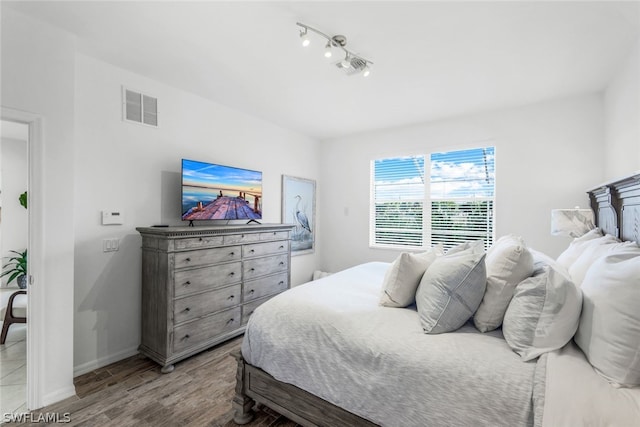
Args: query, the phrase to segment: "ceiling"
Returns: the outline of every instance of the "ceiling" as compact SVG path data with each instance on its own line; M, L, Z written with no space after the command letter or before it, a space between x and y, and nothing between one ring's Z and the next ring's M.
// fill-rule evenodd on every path
M186 1L81 1L2 2L2 7L8 6L77 34L78 51L320 140L346 135L525 104L553 98L603 90L640 38L640 1L541 2L537 1L437 1L310 1L306 2ZM323 57L324 39L311 33L311 46L302 48L296 22L302 22L330 35L343 34L348 38L347 48L374 62L370 77L347 76Z

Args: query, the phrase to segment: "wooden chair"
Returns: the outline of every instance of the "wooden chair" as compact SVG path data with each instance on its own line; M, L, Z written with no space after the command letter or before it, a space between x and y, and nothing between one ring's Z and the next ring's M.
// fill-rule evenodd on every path
M5 344L5 342L8 331L9 326L14 323L26 323L26 307L17 307L19 306L14 307L14 299L19 295L28 293L24 290L20 290L13 293L9 298L6 309L4 317L0 339L0 344ZM24 309L25 316L19 316L14 314L14 308Z

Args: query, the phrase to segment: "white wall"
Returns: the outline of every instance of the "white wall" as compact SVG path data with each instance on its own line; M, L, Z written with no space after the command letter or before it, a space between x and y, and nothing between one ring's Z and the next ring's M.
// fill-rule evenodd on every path
M42 404L46 405L74 394L73 377L73 332L74 198L74 100L74 68L75 40L67 33L25 16L9 8L3 7L1 21L2 60L1 64L2 106L41 115L43 119L42 131L43 135L44 166L36 172L42 178L40 194L31 193L31 197L37 198L46 214L41 225L44 231L40 238L43 243L43 271L32 271L46 305L45 312L40 314L43 318L42 349L47 352L40 370L39 384L42 389Z
M9 252L13 250L20 252L27 248L28 217L27 210L19 203L19 197L23 192L27 191L28 185L27 141L10 138L2 138L0 148L1 193L2 205L0 223L0 256L4 257L16 255ZM3 285L7 283L8 275L2 278ZM17 282L13 281L11 286L17 286Z
M623 177L634 172L640 171L640 39L605 91L604 103L605 109L605 133L606 161L605 180L611 180Z
M557 256L567 245L568 239L550 236L550 209L576 206L588 206L588 200L585 191L602 181L604 167L602 163L603 113L601 95L585 95L506 110L370 133L326 141L321 147L321 177L322 187L319 200L320 219L323 225L321 266L324 270L335 271L360 263L375 260L392 261L399 252L368 248L369 224L370 161L377 158L469 148L490 144L496 146L496 237L510 233L522 235L528 244L553 256Z
M76 122L75 184L76 193L75 216L75 304L74 351L75 373L79 374L135 353L140 341L140 312L141 240L134 227L157 224L186 225L180 221L180 159L186 158L263 171L263 222L281 223L281 175L285 174L314 179L318 178L318 143L312 139L127 71L81 54L76 57L75 84ZM159 128L152 128L122 121L121 85L158 97ZM292 281L294 285L310 280L318 256L317 253L292 258ZM123 212L126 223L122 226L100 226L100 212L105 209L115 209ZM120 238L120 251L113 253L102 253L102 239L113 237Z

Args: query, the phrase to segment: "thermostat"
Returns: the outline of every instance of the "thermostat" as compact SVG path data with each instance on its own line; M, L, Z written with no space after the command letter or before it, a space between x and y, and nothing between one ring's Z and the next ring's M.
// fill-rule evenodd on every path
M124 218L123 213L119 211L106 210L102 212L102 225L120 225L124 224Z

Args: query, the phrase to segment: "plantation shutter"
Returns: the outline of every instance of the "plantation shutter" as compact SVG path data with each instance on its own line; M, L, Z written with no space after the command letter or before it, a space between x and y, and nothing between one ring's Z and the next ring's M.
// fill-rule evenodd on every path
M487 249L493 242L494 234L493 219L495 184L495 147L482 148L431 154L430 158L431 244L442 243L446 249L465 241L483 239Z
M413 156L382 159L373 161L372 197L373 205L371 210L372 216L371 221L372 227L370 240L371 246L419 247L423 246L423 211L425 203L425 184L424 180L425 162L425 156Z

